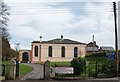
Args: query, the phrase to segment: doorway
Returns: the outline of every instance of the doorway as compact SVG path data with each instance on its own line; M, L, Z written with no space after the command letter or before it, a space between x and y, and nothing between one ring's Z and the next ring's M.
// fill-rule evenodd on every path
M28 63L29 59L29 54L26 52L24 52L22 56L22 62L24 63Z

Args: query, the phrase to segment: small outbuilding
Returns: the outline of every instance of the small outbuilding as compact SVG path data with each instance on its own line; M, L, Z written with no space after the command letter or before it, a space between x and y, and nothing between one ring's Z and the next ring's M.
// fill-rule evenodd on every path
M115 49L113 47L109 46L101 46L100 49L100 51L106 51L104 52L109 51L113 51Z

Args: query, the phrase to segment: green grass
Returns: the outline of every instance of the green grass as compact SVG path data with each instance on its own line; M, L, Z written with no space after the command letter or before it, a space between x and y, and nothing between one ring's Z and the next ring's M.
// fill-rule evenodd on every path
M20 64L19 65L19 75L21 76L31 71L32 71L32 67L26 65ZM9 70L9 64L8 66L9 62L10 61L2 61L2 64L5 64L5 76L8 76Z
M30 72L31 70L32 72L32 67L26 65L20 64L19 67L19 75L23 75Z
M50 65L54 67L57 66L58 66L61 67L59 66L64 67L69 67L71 65L70 62L50 62Z
M9 64L9 61L2 61L2 64Z
M9 70L9 66L8 68L9 61L1 61L3 62L1 63L5 65L5 71L4 75L7 76L8 76ZM2 66L2 71L3 73L3 69L4 69Z

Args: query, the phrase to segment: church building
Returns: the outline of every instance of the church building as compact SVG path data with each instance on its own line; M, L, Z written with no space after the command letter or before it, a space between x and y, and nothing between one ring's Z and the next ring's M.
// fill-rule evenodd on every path
M70 61L75 57L84 57L86 54L86 44L81 42L68 39L64 39L62 34L61 37L61 38L54 39L46 41L42 41L42 36L40 36L40 41L33 41L31 44L31 50L20 50L19 53L19 61L22 62L37 63L42 62L46 62L44 61L48 60L52 62L55 62Z

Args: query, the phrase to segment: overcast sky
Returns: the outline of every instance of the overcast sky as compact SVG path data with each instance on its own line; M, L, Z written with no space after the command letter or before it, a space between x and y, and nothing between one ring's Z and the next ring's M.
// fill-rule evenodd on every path
M120 22L118 22L118 47L120 51ZM118 7L118 21L120 21L120 2L119 0Z
M12 37L10 41L13 49L15 47L15 43L20 43L20 48L23 49L30 49L31 47L31 42L35 40L36 41L40 40L39 39L39 36L42 35L43 37L42 41L43 40L45 40L45 41L53 39L58 38L62 35L66 38L78 41L85 43L88 43L92 41L92 35L96 36L95 37L95 40L99 46L113 46L114 48L114 27L113 5L112 0L100 0L100 2L97 1L99 0L69 0L69 3L68 0L5 0L5 1L11 8L11 13L10 20L8 24L8 28L11 36Z

